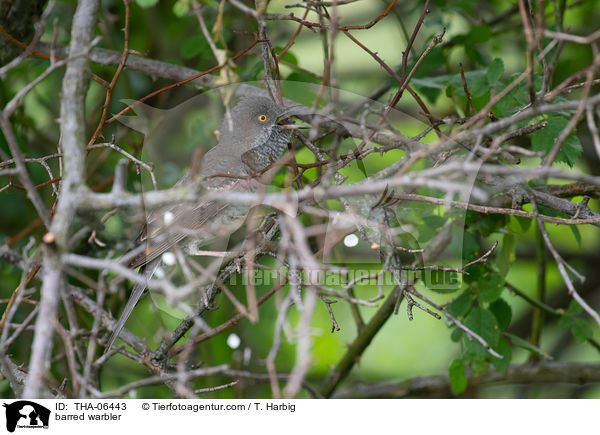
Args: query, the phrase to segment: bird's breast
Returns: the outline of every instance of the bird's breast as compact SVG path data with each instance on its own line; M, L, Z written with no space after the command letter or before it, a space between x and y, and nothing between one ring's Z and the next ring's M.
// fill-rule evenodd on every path
M279 159L285 150L290 139L290 134L288 131L284 131L277 129L273 129L273 131L265 142L251 149L242 155L242 162L248 167L250 174L255 173L264 169L278 159Z

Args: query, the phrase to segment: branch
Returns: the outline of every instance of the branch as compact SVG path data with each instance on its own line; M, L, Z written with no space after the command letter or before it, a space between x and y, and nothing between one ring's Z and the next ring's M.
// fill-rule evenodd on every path
M125 68L128 70L137 71L150 76L180 81L196 75L201 72L200 71L182 66L130 54L125 61ZM89 54L89 60L95 64L118 66L122 61L123 53L118 51L101 48L93 48ZM213 88L213 76L209 75L204 75L193 80L190 83L201 89ZM56 56L63 58L67 57L71 51L69 47L60 45L55 47ZM44 53L51 53L52 45L48 43L40 43L37 48Z
M512 366L505 372L492 371L478 376L470 375L468 381L469 389L496 383L513 384L566 383L583 385L587 383L600 382L600 364L588 363L543 362L535 365L525 364ZM337 393L334 398L398 398L424 396L440 396L447 397L451 395L450 383L447 375L426 376L395 383L356 384Z
M33 183L26 168L24 159L13 131L7 116L6 117L3 111L0 115L0 126L11 151L19 177L24 186L28 196L35 208L38 214L44 223L47 229L50 224L50 217L45 205Z
M86 143L85 128L85 99L89 78L89 60L78 55L87 50L91 42L99 4L99 0L81 0L78 4L72 26L70 49L71 56L77 58L68 63L63 81L61 109L61 123L62 145L64 153L64 167L59 199L49 232L44 238L47 246L43 263L43 282L41 292L40 310L36 323L28 374L23 394L23 398L35 398L39 396L45 372L49 364L53 341L52 337L60 295L59 294L64 278L57 250L66 246L70 230L77 207L75 191L84 186L84 178L85 158L84 147Z
M551 241L544 224L538 219L538 226L544 239L545 243L555 260L559 271L567 288L569 293L594 320L600 325L600 315L586 303L576 290L572 281L568 274L567 269L571 271L575 275L583 282L585 278L578 273L570 266L565 261L556 250ZM535 202L532 202L532 208L536 214L537 212L537 208Z

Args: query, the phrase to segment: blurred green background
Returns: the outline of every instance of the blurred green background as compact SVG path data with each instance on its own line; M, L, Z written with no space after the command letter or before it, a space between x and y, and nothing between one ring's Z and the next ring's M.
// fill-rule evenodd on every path
M468 115L465 95L457 79L461 62L472 87L475 109L485 106L491 94L503 88L514 74L524 71L526 61L524 36L515 1L437 1L433 1L408 59L409 70L434 35L446 29L443 42L427 56L411 83L437 118ZM450 362L462 354L461 344L450 340L451 330L447 324L415 309L415 319L409 322L403 305L373 340L345 383L401 380L447 372ZM153 58L203 71L217 63L201 31L189 1L136 0L131 7L130 47ZM272 345L280 297L276 296L260 307L260 323L252 324L245 318L232 329L199 345L197 359L207 366L231 362L232 368L264 372L264 361ZM26 97L11 119L25 156L40 157L55 152L60 130L57 122L63 70L49 76ZM570 227L547 224L548 232L562 256L589 279L579 287L592 306L600 307L599 279L600 233L592 226ZM480 247L487 250L496 239L503 245L506 234L514 234L515 250L505 281L535 298L537 268L535 224L526 229L518 219L508 218L488 232L472 230ZM423 1L400 2L372 29L351 33L399 73L406 42L421 12ZM313 321L313 364L307 380L317 384L339 360L357 333L348 304L342 301L332 306L342 331L330 333L330 320L325 304L318 304ZM364 97L391 83L390 75L361 48L338 32L335 39L335 74L338 89ZM217 142L213 133L222 114L202 108L190 116L184 135L192 141L169 137L177 145L168 151L173 164L155 161L160 185L169 186L190 168L189 155L196 146L210 147ZM19 251L34 252L29 240L39 242L43 233L34 210L22 190L7 188L0 193L0 241ZM317 90L323 70L322 33L304 29L281 62L281 79L310 84ZM558 361L599 362L598 349L572 338L569 331L547 316L539 347ZM477 397L600 397L600 387L580 387L557 384L532 386L486 386L473 393ZM170 330L179 323L174 311L164 307L158 296L143 298L126 326L138 335L145 336L152 348L160 323ZM112 248L105 251L82 243L77 251L91 255L123 252L139 230L125 213L120 213L108 220L98 236ZM125 107L121 99L136 99L173 82L125 70L115 89L110 112L115 113ZM217 40L217 46L234 54L250 44L253 36L241 32L256 31L256 23L228 4L222 28L223 41ZM121 0L103 0L97 32L103 37L98 47L121 51L124 8ZM600 17L600 9L595 1L557 1L564 9L564 28L583 36L596 30ZM118 354L105 365L100 376L103 392L148 376L146 369ZM31 57L0 80L0 99L3 105L48 66L47 60ZM88 185L107 192L119 153L96 149L88 154ZM592 51L585 45L568 44L561 50L552 82L554 85L592 63ZM579 127L576 134L581 147L575 162L556 163L561 170L598 176L600 171L587 128ZM388 1L362 0L340 7L338 21L347 25L366 23L386 9ZM55 18L58 44L68 44L70 25L76 2L58 0L41 41L51 42ZM407 136L417 135L427 123L413 99L404 94L393 126ZM532 307L505 287L501 296L513 310L509 331L527 340ZM206 393L202 397L270 397L269 382L243 380L233 388ZM171 109L198 95L199 91L186 85L158 95L145 103L159 109ZM566 310L570 302L554 262L548 258L547 283L549 304ZM143 135L115 122L104 131L106 139L114 134L120 146L139 156ZM22 278L21 270L6 262L0 262L0 311ZM233 69L243 82L260 80L264 73L260 56L246 55L237 60ZM299 25L291 21L268 21L267 33L277 52L283 48ZM104 100L104 89L92 80L87 98L88 133L94 131ZM495 116L509 116L528 100L525 86L518 88L494 108ZM205 318L210 325L217 326L237 313L222 295L217 302L219 308ZM27 363L32 333L29 329L8 350L15 361ZM285 339L276 362L278 372L288 373L294 365L295 348ZM396 161L403 153L372 154L364 163L371 173ZM202 14L211 30L217 18L219 1L205 0ZM147 387L138 390L135 397L170 397L167 387ZM284 8L294 2L272 1L267 12L300 15L304 10ZM126 286L107 297L114 316L118 314ZM41 164L29 164L30 174L37 184L49 180ZM198 381L198 389L232 381L226 376L214 376ZM356 296L367 299L378 294L376 285L357 285ZM283 96L300 101L308 96L283 82ZM526 363L531 353L514 346L512 364ZM92 64L92 71L108 81L115 68ZM366 175L355 164L344 171L353 182ZM441 294L422 288L428 296L440 303L459 294ZM134 167L130 168L129 187L134 191L142 188ZM548 28L556 28L552 3L546 2ZM303 148L296 153L299 162L314 162L312 154ZM233 350L226 342L231 332L240 336L241 346ZM39 189L48 205L55 201L50 186ZM539 166L540 158L523 158L521 166ZM23 321L32 307L22 307L14 321ZM11 396L6 380L0 381L0 396ZM243 285L231 286L240 300L245 301ZM385 103L396 90L392 84L379 100ZM600 340L600 329L590 321L591 337ZM80 312L82 327L91 327L92 318ZM376 308L360 307L366 321ZM34 295L39 289L39 280L30 284ZM590 208L598 211L598 201L591 199ZM0 177L0 188L8 184L8 177ZM58 175L56 159L49 164ZM361 263L348 263L348 267L362 268ZM264 264L276 268L274 261L263 260ZM436 141L433 132L424 141ZM269 287L257 287L259 296ZM2 136L0 146L9 152ZM78 226L85 222L85 217L78 217ZM305 173L314 178L317 171Z

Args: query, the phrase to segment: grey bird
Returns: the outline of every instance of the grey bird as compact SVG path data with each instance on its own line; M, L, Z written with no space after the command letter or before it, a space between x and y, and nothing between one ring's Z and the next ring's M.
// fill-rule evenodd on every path
M243 99L232 109L230 118L222 121L219 143L203 156L198 175L203 178L202 187L209 191L255 191L260 184L258 176L283 154L295 125L284 123L294 108L284 108L264 97L255 96ZM146 282L150 279L160 264L162 256L178 243L188 252L195 250L218 235L230 234L242 225L249 210L249 205L235 205L217 201L202 201L198 204L175 204L158 209L149 214L144 231L138 241L145 246L144 251L130 262L129 266L134 269L140 267ZM121 332L133 309L147 286L136 282L128 301L108 341L105 352L109 350ZM177 184L188 184L194 181L194 174L187 173Z

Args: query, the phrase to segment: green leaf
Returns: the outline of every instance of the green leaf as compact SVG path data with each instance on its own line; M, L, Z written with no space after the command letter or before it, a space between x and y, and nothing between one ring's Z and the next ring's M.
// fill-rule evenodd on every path
M153 6L157 4L158 2L158 0L136 0L137 4L141 7L144 8L148 8Z
M480 307L476 307L470 312L465 321L465 325L484 339L487 344L493 348L495 348L498 342L500 335L500 331L495 316L488 310ZM480 342L473 338L470 341L467 337L464 341L467 349L480 355L487 355L487 351Z
M564 329L570 328L570 327L573 322L573 318L569 316L565 315L564 315L559 318L558 323L559 328Z
M413 78L410 83L413 86L428 99L433 103L435 103L440 94L445 90L445 94L450 97L455 95L465 97L465 93L461 75L459 74L448 75L426 78ZM469 92L473 98L481 97L489 92L489 86L485 71L476 70L465 72L465 78Z
M529 218L518 216L511 216L516 219L519 224L523 233L527 232L531 226L532 220L533 219Z
M571 230L578 244L579 248L581 248L582 247L581 242L581 235L576 225L569 225L569 227Z
M180 47L180 52L181 56L185 59L189 59L209 50L209 46L205 38L202 34L196 34L184 40Z
M566 313L563 314L558 321L558 327L564 329L571 328L571 332L576 341L581 343L592 337L593 331L587 320L577 317L583 312L583 308L576 300L572 300Z
M511 265L516 259L515 250L516 241L515 240L515 235L508 233L503 236L502 248L497 258L496 264L498 268L499 272L502 277L506 277Z
M558 322L558 327L565 329L569 328L573 325L575 321L577 316L583 312L583 309L580 304L576 301L572 300L569 305L568 309L561 317Z
M504 280L499 274L495 273L490 273L485 275L478 281L480 293L479 293L478 297L481 302L492 302L499 298L502 292L504 285Z
M493 113L501 117L505 117L514 114L519 107L521 107L529 102L529 91L527 83L523 82L517 86L506 95L497 103L493 106ZM534 79L534 87L537 93L540 89L543 82L543 76L535 74ZM493 87L497 93L506 86L501 80ZM519 76L519 73L513 73L506 83L512 82L514 80Z
M563 314L559 320L558 318L558 324L559 328L565 329L570 328L573 323L579 314L583 313L583 308L576 300L572 300L566 313Z
M190 8L190 5L188 1L186 1L180 0L175 3L173 7L173 11L174 15L178 17L182 17L188 13Z
M508 218L506 215L496 214L492 214L481 217L481 215L477 216L477 223L474 227L478 230L482 237L486 237L502 228L506 227L506 222Z
M415 78L431 77L435 72L439 71L440 65L444 64L446 59L445 48L441 44L432 49L429 53L421 62L415 73ZM411 71L419 57L411 57L408 63L408 71ZM401 73L401 64L397 66L396 72L400 75Z
M571 327L571 331L575 340L580 343L584 342L593 336L593 329L589 321L585 319L581 318L575 318Z
M583 312L583 308L576 300L572 300L569 305L568 310L568 314L574 316L582 313Z
M427 216L424 216L423 219L424 223L433 228L438 228L444 225L446 221L444 217L436 215L431 215Z
M439 233L438 228L442 226L447 220L443 217L435 215L428 215L426 216L422 216L422 224L418 225L417 229L418 231L418 238L420 242L425 242L432 239L436 235Z
M431 103L435 103L442 92L445 89L447 81L447 75L439 78L413 78L411 81L411 86L414 86L416 90L427 98Z
M358 169L360 170L365 177L366 178L368 177L365 165L362 159L357 159L356 161Z
M436 88L428 87L419 87L415 86L420 94L422 94L427 100L433 104L435 104L438 98L441 94L441 90Z
M474 358L472 362L471 363L471 368L473 372L474 375L479 375L479 374L487 372L489 369L489 363L486 359L482 358Z
M486 58L484 56L481 51L477 49L476 45L472 44L469 44L464 46L465 53L469 58L472 62L477 63L475 64L483 65L487 64Z
M460 329L457 327L455 327L452 331L451 336L451 340L454 342L458 342L460 341L464 334L464 332Z
M289 63L294 65L298 65L298 61L296 57L288 50L283 56L280 60L281 61ZM279 54L283 51L283 47L278 47L280 48L276 48L276 53Z
M452 229L451 250L453 255L457 258L462 258L465 263L473 260L479 255L479 245L474 235L467 231L466 231L460 226L454 225Z
M479 97L489 92L489 87L485 71L476 70L465 72L465 78L469 92L472 97ZM467 97L462 82L462 78L460 74L456 74L451 76L448 82L449 86L454 89L454 95Z
M455 11L458 9L462 10L472 15L475 13L473 11L479 10L476 8L481 5L478 0L457 0L450 2L435 2L439 4L442 3L448 4L450 10Z
M488 68L486 76L489 84L491 85L497 82L502 76L504 72L504 64L501 58L495 58L490 64Z
M564 118L555 116L547 119L548 125L544 128L536 131L531 134L531 141L533 149L547 152L548 153L552 150L561 132L568 125L568 120ZM581 155L582 151L582 146L576 134L570 133L561 146L556 158L556 162L563 162L572 167Z
M240 77L242 81L250 81L257 80L259 76L264 70L264 65L261 59L255 58L251 58L245 68L240 72Z
M473 26L470 30L466 41L470 44L486 42L491 38L492 34L490 26L484 25L479 26Z
M512 358L512 350L510 344L506 340L501 338L495 348L495 350L504 357L501 359L496 357L492 357L492 363L497 371L504 372L509 368Z
M565 162L568 166L573 167L576 162L582 154L582 146L579 139L575 134L570 134L566 139L557 155L556 162Z
M547 216L556 217L560 217L560 212L559 212L552 208L541 205L538 205L538 212L543 215Z
M320 79L313 75L303 71L293 71L288 75L286 79L290 81L304 82L311 83L321 83ZM304 97L304 100L315 97L309 93L305 92L303 93L309 95L308 97Z
M455 317L461 317L467 314L467 313L471 307L472 303L469 291L465 291L452 302L447 308L448 313Z
M459 394L465 391L467 386L467 378L464 365L462 359L456 359L451 362L449 369L449 376L451 388L454 394Z
M512 318L512 310L510 305L503 299L498 299L489 306L490 311L493 313L495 317L498 322L498 327L502 330L506 330L509 325Z
M475 283L482 277L490 271L486 266L481 263L478 263L473 265L468 268L469 275L465 275L464 278L465 282L471 283Z
M510 339L513 345L522 348L547 360L553 360L552 356L542 349L519 337L513 334L505 333Z

